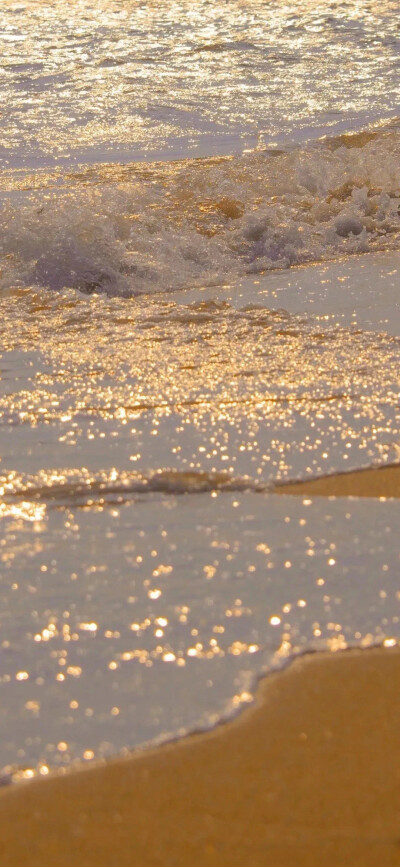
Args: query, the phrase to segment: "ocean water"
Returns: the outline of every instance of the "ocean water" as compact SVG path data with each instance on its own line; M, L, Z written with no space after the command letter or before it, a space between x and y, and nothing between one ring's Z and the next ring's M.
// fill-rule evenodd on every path
M288 663L298 652L400 642L400 593L397 536L400 506L395 501L276 497L275 484L350 469L396 463L400 458L400 329L399 274L400 136L398 3L357 2L184 2L152 3L74 0L70 3L4 0L1 7L0 348L0 760L4 781L24 779L81 761L92 761L213 725L252 700L258 676Z
M3 0L0 13L2 41L1 67L2 154L5 166L30 168L34 166L137 159L159 159L241 153L244 149L297 141L354 128L397 114L400 39L397 0L340 2L292 1L273 0L266 6L263 0L190 0L170 0L166 2L127 0L73 0L64 6L54 0Z

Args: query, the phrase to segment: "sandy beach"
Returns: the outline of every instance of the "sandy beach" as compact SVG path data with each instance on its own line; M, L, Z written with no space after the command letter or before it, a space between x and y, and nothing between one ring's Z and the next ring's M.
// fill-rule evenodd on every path
M311 496L338 497L349 497L396 498L400 497L400 466L396 465L386 467L370 468L353 472L337 474L298 482L292 482L276 486L276 493Z
M204 735L195 735L173 744L88 770L22 785L0 795L0 854L3 867L50 864L62 867L75 861L87 867L142 865L193 865L275 867L329 865L400 865L399 825L400 783L397 757L400 749L400 705L394 687L400 676L400 653L398 649L374 649L333 654L308 654L261 683L256 704L232 722Z

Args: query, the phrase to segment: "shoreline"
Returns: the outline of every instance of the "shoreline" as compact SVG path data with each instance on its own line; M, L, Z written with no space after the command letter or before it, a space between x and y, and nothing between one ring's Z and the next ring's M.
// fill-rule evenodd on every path
M232 721L205 733L198 734L98 766L19 786L0 792L0 854L3 867L37 866L47 862L62 867L75 858L85 867L139 864L143 867L158 865L232 867L271 865L275 867L314 867L315 863L369 867L381 862L387 867L400 864L399 814L400 806L400 774L396 757L400 749L400 701L393 687L400 674L400 647L307 654L296 659L290 666L261 680L255 703Z
M143 867L270 867L314 867L318 862L327 867L375 867L376 863L400 866L400 836L398 826L400 807L400 774L397 756L400 751L400 702L394 687L400 676L400 645L330 652L308 652L294 659L287 667L260 679L254 703L236 716L210 730L133 752L130 756L72 768L67 772L0 790L0 856L2 867L38 866L47 863L63 867L75 859L85 867L131 867L133 861ZM333 497L400 497L400 464L336 474L307 481L279 484L273 493Z
M278 494L332 497L358 497L381 498L400 498L400 464L393 464L389 466L375 467L333 474L307 480L284 482L277 484L272 493Z

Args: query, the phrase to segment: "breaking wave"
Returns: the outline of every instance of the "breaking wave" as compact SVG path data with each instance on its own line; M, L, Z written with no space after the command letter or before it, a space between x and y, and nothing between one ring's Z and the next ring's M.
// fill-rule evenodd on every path
M150 165L104 166L73 174L39 174L32 178L16 173L6 179L9 189L0 193L0 289L25 286L45 287L57 290L66 287L84 291L126 296L229 282L239 276L373 250L389 249L398 243L400 188L400 132L394 124L382 130L328 139L299 150L255 152L238 157Z

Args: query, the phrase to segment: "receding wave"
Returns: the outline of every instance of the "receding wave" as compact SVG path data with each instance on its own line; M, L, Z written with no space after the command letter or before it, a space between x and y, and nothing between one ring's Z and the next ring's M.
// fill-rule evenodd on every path
M46 502L55 505L96 506L131 500L136 495L151 493L162 493L178 495L217 491L236 492L249 490L258 491L267 491L267 485L257 482L246 476L234 476L226 472L179 471L162 469L144 473L111 470L92 474L83 470L49 471L43 470L36 475L27 477L12 473L0 480L0 496L5 504L4 513L8 512L6 506L16 502Z
M0 195L0 287L40 286L53 289L72 288L87 292L103 292L128 296L226 282L241 275L334 258L347 254L389 249L398 243L400 188L400 132L394 124L381 130L337 138L285 152L256 152L239 157L160 164L153 166L99 167L71 175L8 175Z

